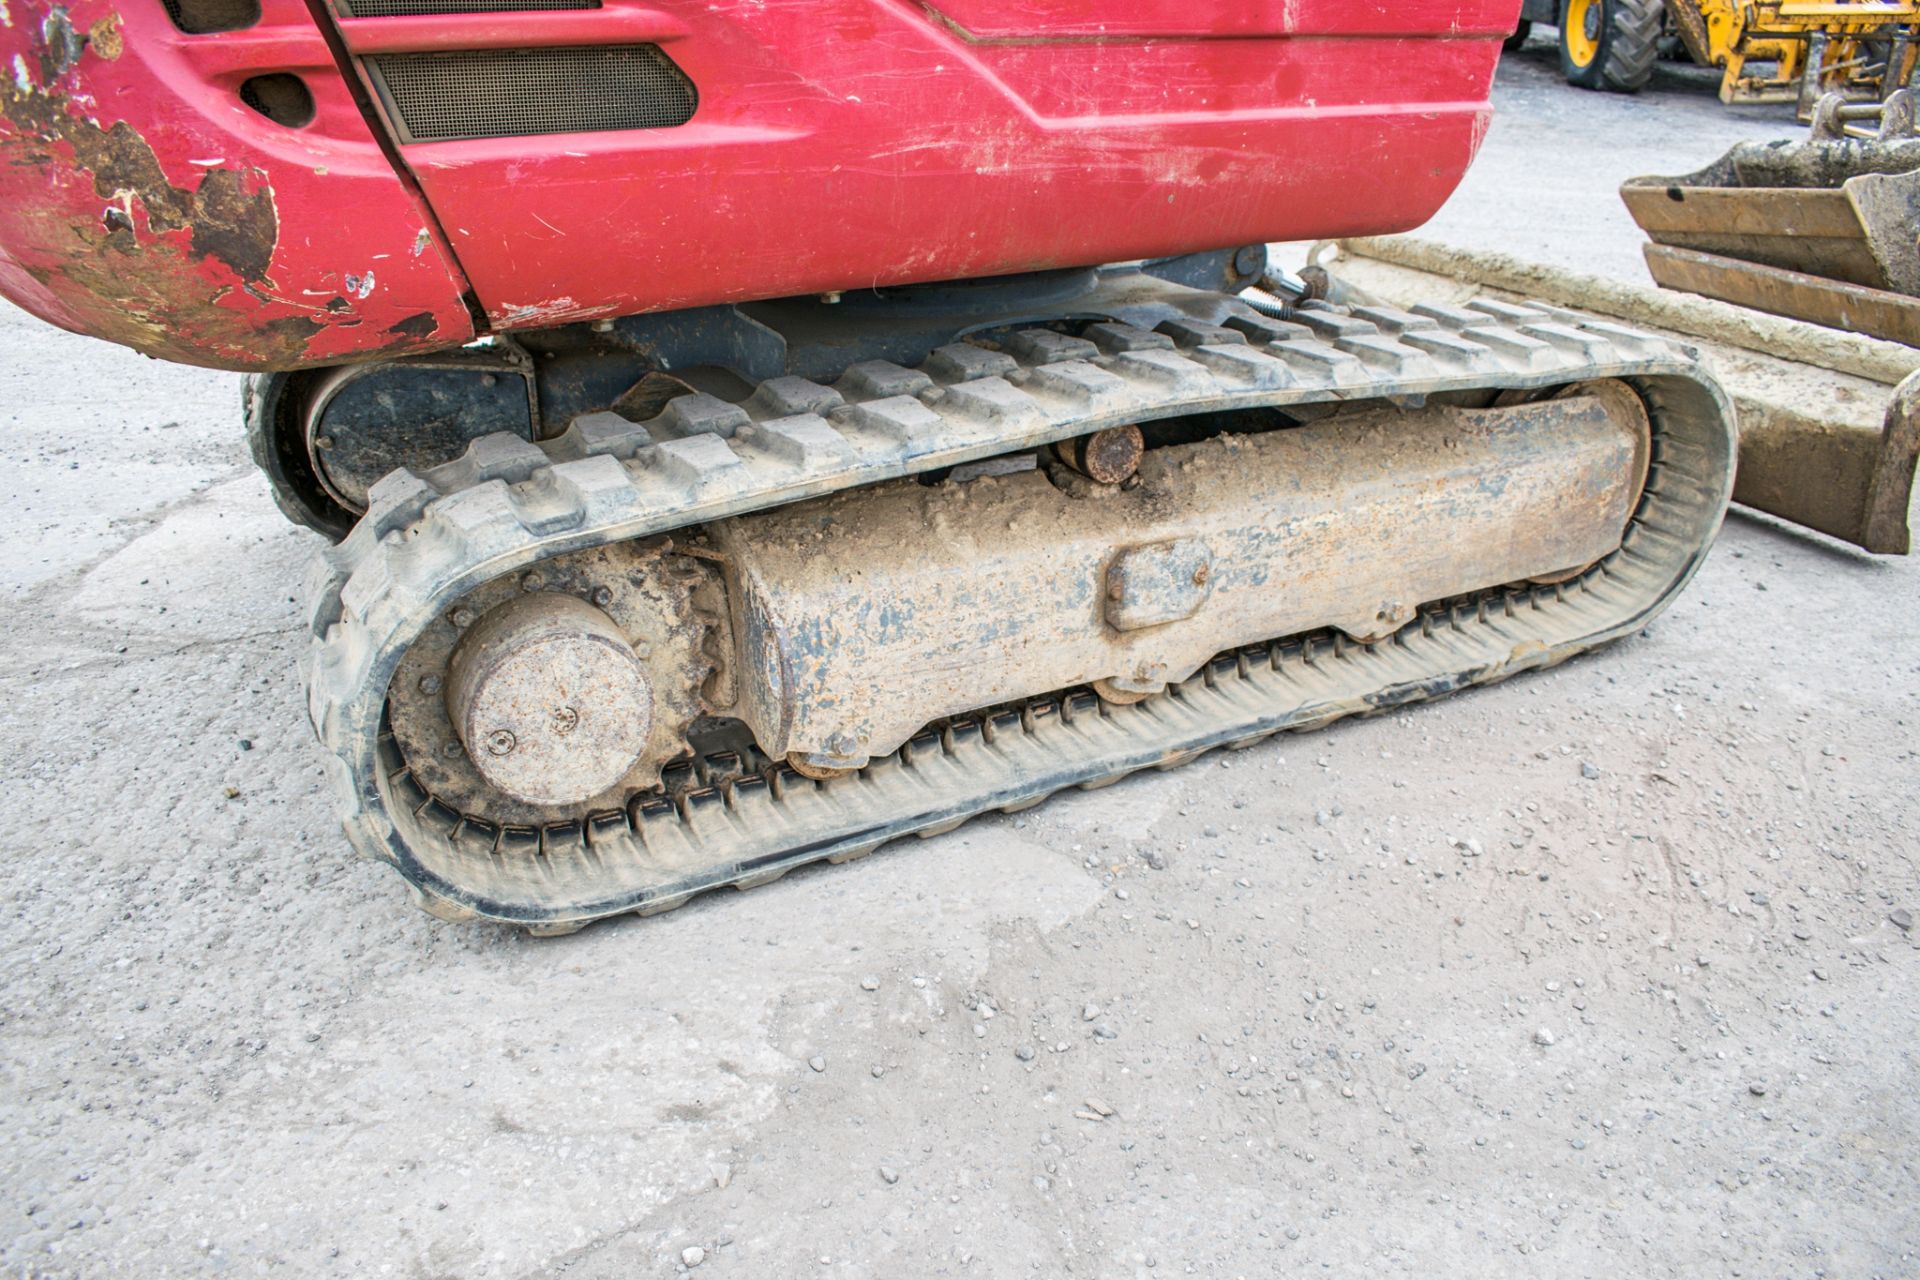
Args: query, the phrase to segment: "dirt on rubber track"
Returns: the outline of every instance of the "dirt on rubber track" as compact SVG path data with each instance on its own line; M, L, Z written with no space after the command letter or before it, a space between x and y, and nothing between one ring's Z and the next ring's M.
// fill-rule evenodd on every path
M412 910L390 871L345 856L293 676L309 536L284 525L245 459L232 377L159 365L7 312L0 313L0 901L0 1264L22 1276L619 1277L694 1273L745 1277L1441 1275L1906 1276L1920 1270L1920 823L1920 564L1868 557L1737 514L1695 584L1648 633L1552 672L1389 716L1271 742L679 910L541 943L502 928L442 925ZM1785 112L1722 109L1699 79L1665 71L1639 99L1580 94L1559 84L1545 38L1504 65L1483 162L1428 234L1640 280L1636 235L1610 189L1628 175L1690 169L1737 140L1790 133Z

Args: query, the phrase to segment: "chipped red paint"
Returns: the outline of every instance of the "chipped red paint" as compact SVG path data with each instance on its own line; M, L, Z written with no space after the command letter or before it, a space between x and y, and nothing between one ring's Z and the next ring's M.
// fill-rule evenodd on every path
M1241 243L1400 231L1424 221L1455 188L1483 135L1500 36L1512 28L1519 0L685 0L604 0L600 9L335 19L349 54L581 44L659 43L698 86L699 110L682 127L407 145L397 151L439 221L433 222L383 154L301 0L264 0L264 21L245 31L189 37L172 28L159 0L78 0L67 8L9 0L12 26L0 28L0 63L21 56L21 81L0 80L0 290L50 320L170 358L229 367L280 368L451 345L473 335L460 295L469 286L493 328L524 329L641 311L1168 255ZM286 130L240 105L236 89L249 74L299 73L320 104L314 124Z
M324 38L301 0L264 0L262 22L245 31L189 36L174 28L160 0L81 0L65 5L9 0L0 30L0 293L56 325L117 341L159 358L228 369L282 369L440 347L471 339L474 328L460 296L465 285L418 198L405 188L355 103ZM250 76L279 72L298 74L314 93L316 118L299 130L277 125L241 103L238 86Z

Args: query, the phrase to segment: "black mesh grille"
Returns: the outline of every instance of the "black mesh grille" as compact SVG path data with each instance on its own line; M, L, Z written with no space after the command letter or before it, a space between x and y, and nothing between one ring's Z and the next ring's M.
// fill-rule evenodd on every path
M581 10L601 8L600 0L338 0L341 13L347 17L376 17L531 11Z
M467 51L443 53L369 56L367 66L407 143L569 132L673 127L688 122L697 106L697 93L685 74L654 44L638 45Z

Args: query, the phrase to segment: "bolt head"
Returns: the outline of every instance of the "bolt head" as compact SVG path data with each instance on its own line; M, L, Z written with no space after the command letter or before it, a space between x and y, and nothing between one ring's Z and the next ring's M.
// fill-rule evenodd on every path
M471 608L459 607L452 610L447 617L449 621L455 628L464 629L471 626L476 618Z
M590 597L593 604L603 608L611 604L613 599L613 593L611 589L605 586L594 587Z
M429 674L421 677L417 684L421 693L430 696L436 695L441 692L443 685L442 677L436 674Z
M545 585L544 576L538 571L528 571L521 579L521 588L529 593L540 591Z

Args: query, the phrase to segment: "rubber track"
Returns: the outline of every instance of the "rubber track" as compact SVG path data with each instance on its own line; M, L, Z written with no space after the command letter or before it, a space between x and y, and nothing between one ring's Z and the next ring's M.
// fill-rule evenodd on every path
M832 388L788 376L763 383L743 405L687 395L645 425L593 414L548 443L488 436L455 462L422 474L398 472L374 486L369 514L317 563L306 674L310 711L351 842L363 853L394 863L424 907L448 918L489 917L557 933L607 914L665 909L708 887L755 884L808 861L852 857L900 835L948 828L975 812L1025 806L1064 786L1096 784L1220 745L1449 690L1562 658L1637 625L1685 582L1716 527L1731 485L1731 409L1690 353L1664 340L1556 308L1477 301L1465 308L1310 308L1291 322L1238 318L1227 328L1179 322L1152 333L1115 324L1093 326L1086 341L1039 328L1019 333L999 353L968 346L941 347L916 371L877 361L854 366ZM1605 376L1679 389L1700 439L1655 450L1684 518L1670 530L1638 522L1614 565L1523 604L1577 639L1555 644L1485 620L1435 639L1431 611L1385 644L1339 646L1346 677L1316 692L1280 663L1230 657L1232 680L1214 669L1136 707L1110 708L1086 696L1035 701L1005 724L979 720L975 738L932 754L923 740L845 780L815 785L782 768L670 803L640 798L624 812L552 829L494 829L466 821L414 785L383 726L385 687L413 635L478 583L555 555L1074 437L1106 426L1200 412L1500 387L1543 388ZM1607 593L1622 567L1648 576L1649 608Z

